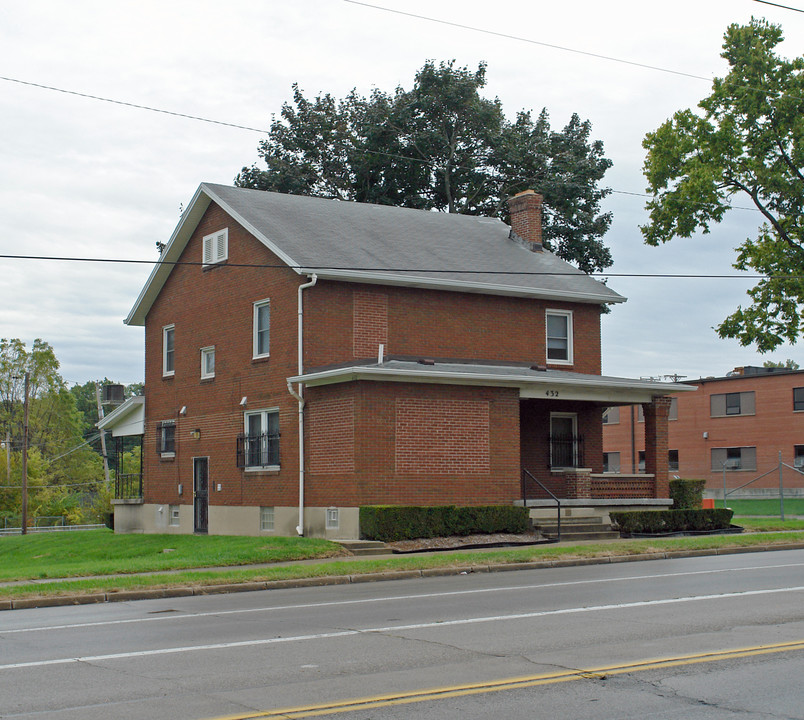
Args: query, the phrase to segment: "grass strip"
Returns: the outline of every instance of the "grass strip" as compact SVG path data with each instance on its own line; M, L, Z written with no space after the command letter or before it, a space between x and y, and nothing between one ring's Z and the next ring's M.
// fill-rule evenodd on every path
M402 555L393 557L327 561L319 563L286 565L254 569L190 570L168 575L127 575L111 578L95 578L24 584L0 587L0 599L11 599L76 594L107 593L124 590L182 586L187 587L220 584L322 577L436 568L467 568L484 565L585 558L596 558L664 552L769 546L804 542L804 532L756 533L739 535L686 537L657 540L653 539L567 546L546 545L472 552Z

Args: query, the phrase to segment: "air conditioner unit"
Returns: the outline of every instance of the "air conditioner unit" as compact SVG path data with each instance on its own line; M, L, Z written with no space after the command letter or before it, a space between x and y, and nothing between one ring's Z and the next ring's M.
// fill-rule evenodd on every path
M101 398L103 404L119 405L123 403L125 399L124 394L124 386L119 384L107 384L102 386Z
M794 460L794 467L799 468L804 467L804 456L796 456Z
M741 461L737 459L728 459L725 464L726 469L737 470L741 468Z

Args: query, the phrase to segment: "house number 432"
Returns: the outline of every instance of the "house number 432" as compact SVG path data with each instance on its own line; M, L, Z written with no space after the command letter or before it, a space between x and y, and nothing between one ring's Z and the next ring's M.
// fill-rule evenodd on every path
M559 391L555 390L547 390L544 394L548 397L558 397L559 395Z

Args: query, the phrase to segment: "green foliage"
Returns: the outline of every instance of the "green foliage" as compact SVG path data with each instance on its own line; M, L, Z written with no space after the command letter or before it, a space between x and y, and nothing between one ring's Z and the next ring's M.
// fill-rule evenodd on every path
M268 138L260 142L258 153L268 168L244 167L234 182L240 186L273 191L477 215L497 216L507 220L506 199L514 193L533 188L544 195L545 205L543 240L548 248L585 271L602 270L612 265L612 257L600 239L611 225L611 214L600 212L600 203L611 191L598 185L612 162L604 157L602 142L590 140L591 124L574 114L561 132L552 131L546 109L534 118L530 111L519 111L514 122L507 120L498 99L481 98L480 91L486 84L486 66L482 62L475 72L450 62L427 62L416 74L412 89L387 93L376 89L366 98L354 90L340 101L325 93L309 100L294 83L292 103L283 104L280 119L273 120Z
M673 500L672 509L680 510L681 509L701 509L704 489L706 484L706 480L678 479L674 479L669 482L670 488L670 496Z
M800 369L799 364L793 360L788 358L784 362L778 361L770 361L770 360L763 362L763 368L778 368L783 369L796 370Z
M716 328L721 337L737 338L742 345L755 344L760 353L770 351L786 341L793 343L804 331L804 173L804 58L782 59L774 51L783 38L780 27L753 18L749 25L730 25L725 34L722 56L730 63L728 76L714 80L712 93L698 104L701 111L681 110L655 131L647 135L643 143L648 152L643 170L654 198L647 203L651 221L641 228L647 244L658 245L677 237L689 237L698 230L708 234L711 224L720 222L735 198L748 198L765 220L755 239L747 238L739 248L734 267L766 276L747 292L752 302L747 308L740 307Z
M655 511L635 511L610 513L611 520L620 530L624 534L641 534L687 532L720 530L729 528L733 514L731 509L715 508L717 509L686 509Z
M526 508L510 506L435 506L431 507L417 506L365 506L360 508L360 528L362 537L374 540L389 541L483 533L489 534L498 532L521 533L530 529L529 512Z

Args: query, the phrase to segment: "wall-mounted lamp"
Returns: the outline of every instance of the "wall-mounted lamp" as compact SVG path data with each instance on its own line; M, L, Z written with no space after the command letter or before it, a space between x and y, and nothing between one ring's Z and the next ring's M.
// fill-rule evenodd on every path
M179 415L181 416L185 416L187 413L187 407L183 405L179 411Z
M190 432L192 439L199 440L201 436L201 432L200 429L196 428Z
M247 397L245 396L243 396L239 404L241 407L245 407L247 404Z
M703 439L708 439L709 435L710 434L706 431L704 431L703 434Z

